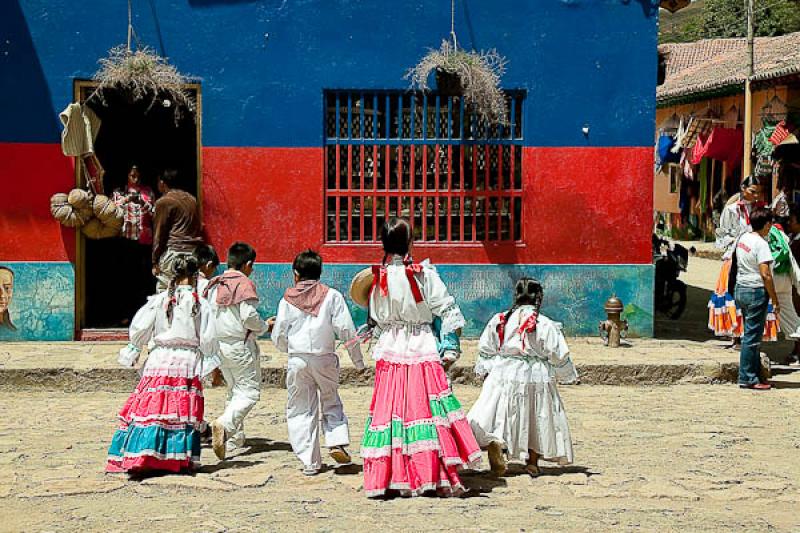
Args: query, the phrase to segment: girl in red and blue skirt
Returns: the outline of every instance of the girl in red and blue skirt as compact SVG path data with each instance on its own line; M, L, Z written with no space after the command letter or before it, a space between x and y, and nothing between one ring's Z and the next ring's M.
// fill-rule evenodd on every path
M215 357L216 351L210 309L204 300L199 297L197 289L198 263L194 257L178 258L175 265L175 276L170 283L169 290L151 297L133 318L130 329L130 344L121 350L119 360L122 365L131 367L136 363L144 346L150 345L149 355L142 369L142 378L119 413L119 427L112 438L106 471L139 474L155 471L178 472L189 472L199 465L201 432L203 428L204 402L201 378L204 356Z
M429 491L444 496L463 493L464 489L457 472L461 467L478 465L481 452L459 402L453 394L439 357L436 340L430 326L435 315L442 319L442 334L458 331L465 325L462 313L434 268L428 265L412 264L407 258L410 252L412 232L409 223L402 219L390 219L380 233L386 254L383 263L372 268L373 283L362 300L368 300L370 317L376 324L377 340L372 353L376 363L374 390L360 453L364 461L364 489L367 497L378 497L392 490L401 495L420 495Z

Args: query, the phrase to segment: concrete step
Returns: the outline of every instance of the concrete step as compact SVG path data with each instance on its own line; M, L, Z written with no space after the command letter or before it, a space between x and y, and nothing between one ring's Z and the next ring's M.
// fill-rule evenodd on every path
M622 385L666 385L680 383L718 383L735 381L738 370L738 352L721 348L724 343L719 341L700 342L645 339L631 339L626 347L612 349L605 347L598 338L573 338L568 341L583 384ZM137 370L120 368L116 363L116 355L123 344L110 342L69 342L65 343L0 343L0 390L39 389L83 392L100 391L123 392L130 391L138 380ZM260 342L262 350L262 381L265 387L285 387L286 355L277 353L271 343ZM479 386L483 382L472 371L477 352L477 342L464 340L462 358L450 371L450 378L455 383ZM341 380L343 385L366 386L372 385L374 363L366 357L369 368L363 375L356 372L346 355L341 352L342 370Z

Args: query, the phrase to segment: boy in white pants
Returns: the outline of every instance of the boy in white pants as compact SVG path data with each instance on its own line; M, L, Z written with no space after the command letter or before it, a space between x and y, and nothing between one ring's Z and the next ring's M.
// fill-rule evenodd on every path
M249 244L238 242L232 245L228 252L228 271L210 281L205 292L206 297L213 309L215 335L220 347L221 370L228 388L226 407L222 415L211 424L212 434L212 448L219 459L224 460L227 453L245 444L243 420L260 398L261 378L260 351L256 341L258 336L268 331L269 325L262 320L257 311L258 299L255 284L249 277L252 273L256 252Z
M338 392L340 366L335 350L336 337L345 342L355 338L357 330L341 293L321 283L322 259L316 252L308 250L298 254L293 263L295 286L287 290L279 304L278 311L272 334L272 340L278 349L289 354L287 377L288 400L287 405L287 422L290 442L295 453L304 465L304 475L315 475L320 471L322 464L320 448L320 410L326 445L333 459L340 464L350 463L351 458L345 448L349 443L349 427ZM348 348L349 356L358 371L365 369L359 343L353 343Z

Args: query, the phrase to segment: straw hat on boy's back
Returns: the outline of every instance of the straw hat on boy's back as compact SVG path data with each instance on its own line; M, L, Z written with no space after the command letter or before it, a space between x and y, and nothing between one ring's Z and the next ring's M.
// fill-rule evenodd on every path
M354 277L350 286L350 296L354 303L362 307L367 308L369 302L370 294L374 279L374 275L370 266L358 272Z

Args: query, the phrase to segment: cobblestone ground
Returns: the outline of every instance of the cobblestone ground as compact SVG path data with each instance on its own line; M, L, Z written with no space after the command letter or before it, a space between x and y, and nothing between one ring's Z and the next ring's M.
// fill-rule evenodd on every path
M130 531L149 530L192 531L256 530L351 531L450 529L473 531L591 530L800 531L800 433L797 382L785 382L783 388L766 393L742 392L732 385L651 387L574 386L562 388L572 427L577 463L572 468L546 470L546 475L533 480L515 468L504 479L493 479L484 472L465 473L464 480L474 490L471 497L447 500L423 498L370 501L363 496L360 466L343 471L328 470L313 479L302 476L287 443L284 415L285 389L267 389L248 421L249 446L224 464L218 464L209 448L204 450L202 471L194 477L166 476L137 481L102 474L105 450L114 428L114 415L125 399L125 394L103 393L16 392L3 394L0 409L0 531ZM354 443L360 438L371 388L354 387L341 390L351 420ZM223 399L220 389L208 391L208 414L218 413ZM457 387L457 394L467 407L475 401L479 388Z

